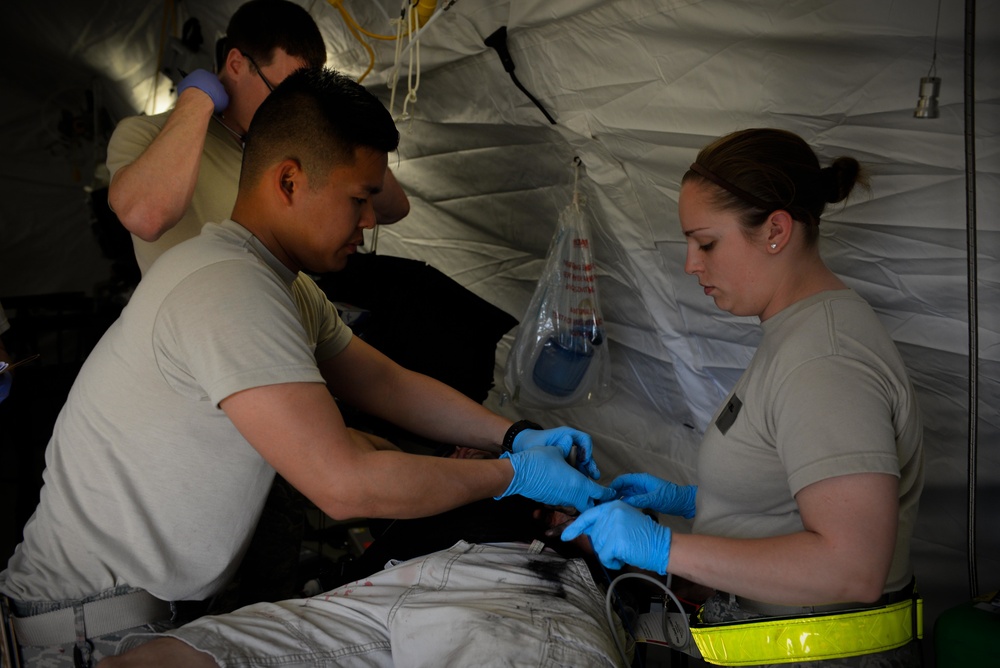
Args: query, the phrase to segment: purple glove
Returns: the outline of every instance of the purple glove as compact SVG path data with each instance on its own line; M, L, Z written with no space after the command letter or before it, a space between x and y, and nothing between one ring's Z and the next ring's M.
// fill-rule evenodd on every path
M610 483L609 487L617 491L623 501L636 508L646 508L662 513L681 516L691 520L695 515L697 486L680 486L647 473L632 473L619 476Z
M197 88L209 96L213 101L216 113L220 113L228 107L229 101L228 95L218 76L203 69L196 69L182 79L177 86L178 97L186 88Z
M627 564L666 575L672 538L671 531L637 509L621 501L612 501L585 511L563 531L561 537L563 541L570 541L584 534L589 536L595 552L606 567L618 570Z
M592 457L592 444L591 437L586 433L567 427L558 427L552 429L540 430L526 429L517 434L512 443L512 448L515 453L542 446L554 446L559 448L565 460L569 458L575 444L577 448L576 469L595 480L600 479L600 472Z
M4 373L0 374L0 403L8 397L12 383L12 378L11 373Z
M615 492L595 482L579 472L567 463L558 447L535 447L519 452L502 454L501 459L508 458L514 470L514 476L506 491L496 499L516 494L553 506L572 506L581 512L595 505L614 498Z

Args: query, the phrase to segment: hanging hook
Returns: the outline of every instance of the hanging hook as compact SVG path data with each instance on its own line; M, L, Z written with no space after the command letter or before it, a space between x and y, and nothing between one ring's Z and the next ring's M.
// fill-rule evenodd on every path
M580 169L583 165L582 161L578 156L574 156L573 161L574 172L573 195L572 201L574 208L579 209L579 192L578 185Z

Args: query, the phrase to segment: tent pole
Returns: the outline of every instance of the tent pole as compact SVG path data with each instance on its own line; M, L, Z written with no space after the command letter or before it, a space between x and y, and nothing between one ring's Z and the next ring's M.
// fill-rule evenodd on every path
M964 125L966 184L966 215L968 271L969 365L968 488L968 535L969 585L971 598L978 596L978 582L976 544L977 427L978 421L978 329L977 273L978 259L977 253L975 129L975 88L974 65L975 33L975 0L965 0L964 75Z

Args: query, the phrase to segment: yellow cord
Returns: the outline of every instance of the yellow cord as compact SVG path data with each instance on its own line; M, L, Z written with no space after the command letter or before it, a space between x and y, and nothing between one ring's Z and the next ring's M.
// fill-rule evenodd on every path
M437 0L410 0L411 14L416 12L416 21L409 21L404 29L395 35L381 35L365 30L343 6L344 0L327 0L330 5L338 10L347 28L367 52L369 57L369 65L363 74L357 79L360 84L373 69L375 62L375 54L373 48L363 39L362 35L375 39L389 41L400 40L425 24L433 14L437 5Z
M389 41L393 41L399 39L400 35L382 35L371 32L365 29L356 22L343 6L343 0L327 0L330 4L339 10L345 22L353 26L357 31L366 36L375 39ZM433 2L430 12L433 13L433 5L436 5L436 0L420 0L421 3ZM413 0L412 4L417 6L417 0ZM403 33L403 36L409 35L409 31ZM417 11L427 11L421 9L419 6ZM426 19L420 22L421 26Z

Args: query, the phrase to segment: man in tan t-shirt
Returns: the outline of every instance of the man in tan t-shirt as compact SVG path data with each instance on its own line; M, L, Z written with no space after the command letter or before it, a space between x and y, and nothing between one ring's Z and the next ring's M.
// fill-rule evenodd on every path
M200 69L190 74L178 86L178 100L173 110L159 115L128 117L118 125L109 143L107 164L111 175L108 203L132 236L137 262L143 275L157 257L171 247L198 234L205 222L220 222L230 216L237 192L244 136L257 107L288 74L302 67L322 67L326 60L325 46L318 27L305 9L286 0L252 0L239 7L228 25L217 76ZM378 224L394 223L409 213L409 201L391 172L387 169L384 189L374 200Z

